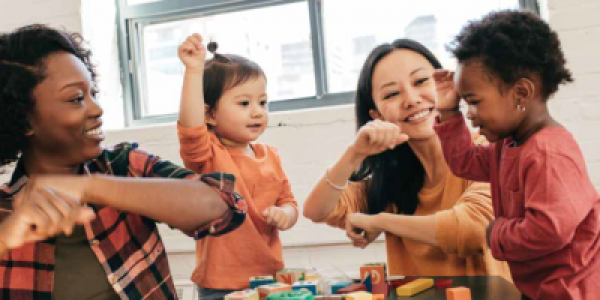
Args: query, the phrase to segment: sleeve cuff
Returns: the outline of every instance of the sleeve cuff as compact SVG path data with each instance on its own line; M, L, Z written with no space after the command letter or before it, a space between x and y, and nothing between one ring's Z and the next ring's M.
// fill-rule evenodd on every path
M209 235L214 236L219 236L228 233L241 226L245 220L248 207L247 202L238 194L234 192L234 187L235 179L234 175L220 172L218 173L213 173L201 176L200 180L204 182L218 191L222 198L228 205L230 209L223 214L222 216L211 222L204 225L194 233L194 238L198 240L203 238Z

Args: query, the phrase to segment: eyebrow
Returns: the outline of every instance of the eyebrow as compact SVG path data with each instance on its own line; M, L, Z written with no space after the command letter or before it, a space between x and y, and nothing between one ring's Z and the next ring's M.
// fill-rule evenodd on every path
M72 87L79 87L85 84L83 81L76 81L78 82L74 82L67 84L60 89L60 91L61 91L67 88Z
M389 86L391 86L395 84L395 82L391 81L393 82L389 82L381 86L379 90L381 90ZM409 75L410 76L411 76L420 71L424 69L423 67L419 68L418 68L412 71Z
M462 98L466 100L467 99L475 96L475 94L473 93L469 93L461 95L460 95Z
M241 94L234 97L234 99L243 98L252 98L252 95L250 94L244 93L246 94ZM259 94L259 98L266 97L267 95L268 94L264 93L260 95Z

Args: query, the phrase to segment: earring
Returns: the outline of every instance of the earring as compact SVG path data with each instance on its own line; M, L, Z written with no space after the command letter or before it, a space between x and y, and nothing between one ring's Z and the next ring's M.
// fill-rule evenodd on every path
M518 103L517 108L520 112L525 112L526 110L527 109L523 106L519 104Z

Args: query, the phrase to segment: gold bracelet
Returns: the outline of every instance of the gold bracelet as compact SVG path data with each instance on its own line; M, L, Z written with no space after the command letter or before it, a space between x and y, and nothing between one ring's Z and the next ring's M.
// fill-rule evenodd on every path
M324 178L327 183L333 188L340 191L345 189L348 185L349 181L347 180L345 184L342 186L334 185L336 184L332 183L328 177L328 174L330 170L330 168L328 168L325 173Z

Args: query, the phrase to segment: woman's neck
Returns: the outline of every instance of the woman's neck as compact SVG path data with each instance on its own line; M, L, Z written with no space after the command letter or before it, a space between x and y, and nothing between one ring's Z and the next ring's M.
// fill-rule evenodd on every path
M25 169L30 177L34 175L47 175L51 174L56 175L68 175L77 174L81 168L81 164L77 165L60 164L57 159L53 158L48 158L42 157L34 151L28 151L23 153L22 158L24 165Z
M448 171L448 167L444 157L440 141L436 134L428 139L418 140L410 140L407 142L423 166L425 173L424 187L431 187L435 186L445 178Z

